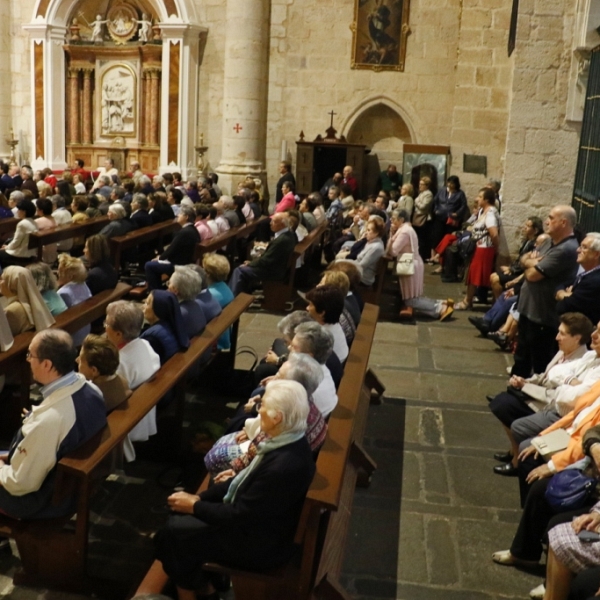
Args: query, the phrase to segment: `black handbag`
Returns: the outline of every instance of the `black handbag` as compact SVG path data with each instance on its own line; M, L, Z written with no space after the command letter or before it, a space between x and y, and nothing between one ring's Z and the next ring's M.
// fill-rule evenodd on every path
M554 509L560 511L574 510L583 507L588 500L596 490L597 480L584 474L580 469L574 468L570 468L556 473L551 479L548 485L545 493L545 497L549 505Z

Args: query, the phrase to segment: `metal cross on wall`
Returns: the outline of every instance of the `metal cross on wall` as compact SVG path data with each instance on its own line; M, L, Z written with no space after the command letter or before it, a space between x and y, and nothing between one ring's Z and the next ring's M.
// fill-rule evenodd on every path
M237 133L238 133L244 128L238 124L240 123L236 123L236 124L233 128L236 132Z

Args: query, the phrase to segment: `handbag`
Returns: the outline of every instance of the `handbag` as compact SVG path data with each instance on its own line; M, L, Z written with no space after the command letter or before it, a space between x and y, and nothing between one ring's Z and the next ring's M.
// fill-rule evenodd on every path
M411 244L411 252L407 252L400 255L397 260L396 265L396 274L399 276L409 276L414 275L415 271L414 258L414 248L412 238L413 237L409 235Z
M545 493L545 497L548 503L553 509L563 511L574 510L582 507L591 496L596 488L597 480L584 474L580 469L572 468L568 468L555 474L550 480Z

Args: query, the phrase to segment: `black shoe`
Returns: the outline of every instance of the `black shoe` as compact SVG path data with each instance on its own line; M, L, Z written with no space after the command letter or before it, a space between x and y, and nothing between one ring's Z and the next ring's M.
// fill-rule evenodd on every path
M476 327L482 336L486 337L489 332L489 326L487 322L483 318L474 316L469 316L468 319L470 323Z
M518 476L518 468L513 466L511 463L505 463L507 464L497 465L493 467L494 473L505 476L510 477L514 477Z
M492 332L487 335L488 340L489 338L501 348L505 349L508 343L507 334L500 332Z
M490 395L486 395L486 397L487 401L491 403L495 398L495 396Z
M511 453L509 452L498 452L493 455L494 459L500 462L507 463L511 462L513 457Z

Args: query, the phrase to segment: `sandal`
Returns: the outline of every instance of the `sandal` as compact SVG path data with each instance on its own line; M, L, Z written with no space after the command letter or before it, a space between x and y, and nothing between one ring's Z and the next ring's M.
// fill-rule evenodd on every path
M454 311L454 307L448 305L444 311L440 314L439 320L442 322L446 320L452 315Z
M539 561L533 561L523 560L516 557L511 554L510 550L504 550L493 553L492 560L498 564L506 566L525 566L530 567L534 566L539 565Z
M466 302L462 301L460 302L454 306L455 310L463 311L468 310L472 310L472 304L467 304Z
M441 274L443 271L442 267L438 267L432 271L432 274Z

